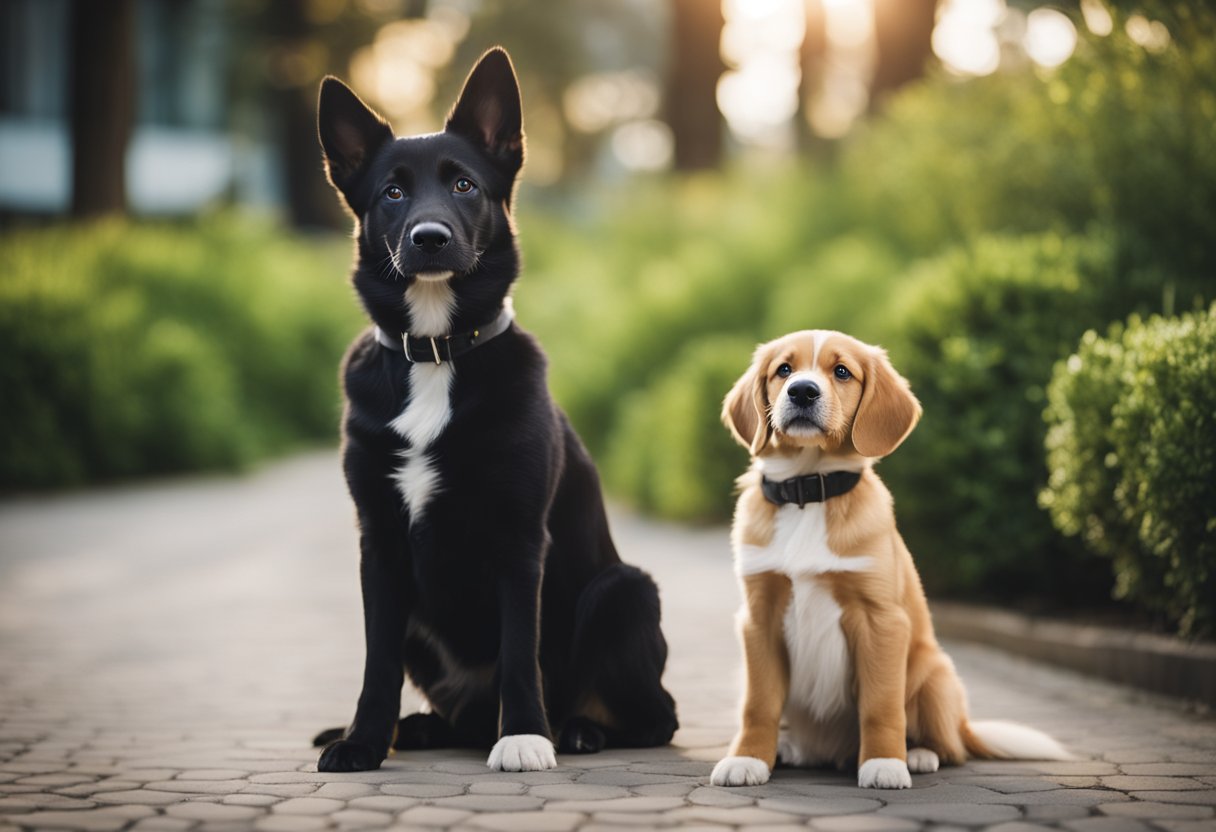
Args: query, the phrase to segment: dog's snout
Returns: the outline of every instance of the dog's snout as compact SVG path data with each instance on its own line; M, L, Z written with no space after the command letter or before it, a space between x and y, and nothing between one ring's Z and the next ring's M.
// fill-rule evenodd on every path
M452 234L450 230L446 225L436 222L423 222L416 225L409 234L412 245L426 253L435 253L442 249L450 242Z
M821 391L819 387L814 381L808 380L798 380L788 386L788 395L795 405L800 407L804 407L810 404L820 397Z

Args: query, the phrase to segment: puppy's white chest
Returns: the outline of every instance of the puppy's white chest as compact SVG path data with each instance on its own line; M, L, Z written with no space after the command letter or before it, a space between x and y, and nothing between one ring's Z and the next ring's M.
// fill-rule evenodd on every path
M784 621L784 636L790 660L790 679L789 702L801 705L816 719L825 720L850 708L853 704L852 685L852 669L848 647L840 622L842 611L829 589L812 576L793 579L793 590Z
M842 557L833 552L828 543L828 530L825 506L819 502L800 508L793 504L781 506L776 513L772 538L766 546L744 544L737 547L735 568L738 574L743 575L774 571L791 576L822 574L828 572L862 571L871 568L872 558L864 556Z

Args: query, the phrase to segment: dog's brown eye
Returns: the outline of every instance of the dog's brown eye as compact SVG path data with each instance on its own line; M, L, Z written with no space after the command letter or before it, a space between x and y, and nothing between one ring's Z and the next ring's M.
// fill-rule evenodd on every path
M834 369L834 374L837 379L842 381L846 381L852 378L852 374L845 365L839 364Z
M384 194L387 199L391 201L400 201L404 196L403 190L395 185L390 185L385 189Z
M780 377L785 378L791 375L792 371L791 365L787 363L782 363L777 370L777 375Z
M471 192L475 187L474 183L467 178L461 177L455 182L453 190L457 193L464 194Z

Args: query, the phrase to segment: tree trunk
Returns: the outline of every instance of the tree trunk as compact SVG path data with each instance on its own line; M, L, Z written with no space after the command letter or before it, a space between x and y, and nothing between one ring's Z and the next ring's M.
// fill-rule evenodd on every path
M811 128L809 118L811 104L823 82L824 59L827 51L826 18L822 0L804 0L806 26L804 38L799 51L799 59L801 75L797 116L797 132L799 145L804 151L817 150L822 143Z
M671 0L671 44L666 96L666 119L674 137L674 167L684 172L718 167L722 153L722 118L716 102L716 86L725 68L720 55L720 42L724 21L720 0Z
M922 76L931 51L931 37L935 22L937 0L874 0L874 17L877 52L877 64L871 87L871 107L880 106L882 98L903 85Z
M72 46L71 93L71 130L73 165L71 214L79 218L126 212L125 158L135 116L135 0L74 0L71 12Z

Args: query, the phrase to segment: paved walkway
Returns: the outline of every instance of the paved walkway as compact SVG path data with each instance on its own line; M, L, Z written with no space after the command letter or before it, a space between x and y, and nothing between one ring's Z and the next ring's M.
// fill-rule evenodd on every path
M647 828L812 828L827 832L874 832L985 827L1014 832L1050 827L1082 832L1216 831L1216 724L1146 700L1129 691L1021 662L991 651L951 645L978 716L1016 718L1051 731L1088 759L1050 764L981 762L914 778L915 789L898 792L858 791L850 774L780 770L768 786L730 790L708 787L708 774L734 730L738 673L732 619L737 600L723 530L686 531L617 514L614 524L620 550L655 575L662 589L671 658L667 680L679 703L682 727L671 748L561 758L558 770L534 773L491 773L479 753L433 752L398 755L376 773L318 775L307 740L315 730L348 719L358 691L362 652L352 515L332 453L295 458L247 479L194 481L0 504L0 830L67 828L108 830L437 828L535 830Z

